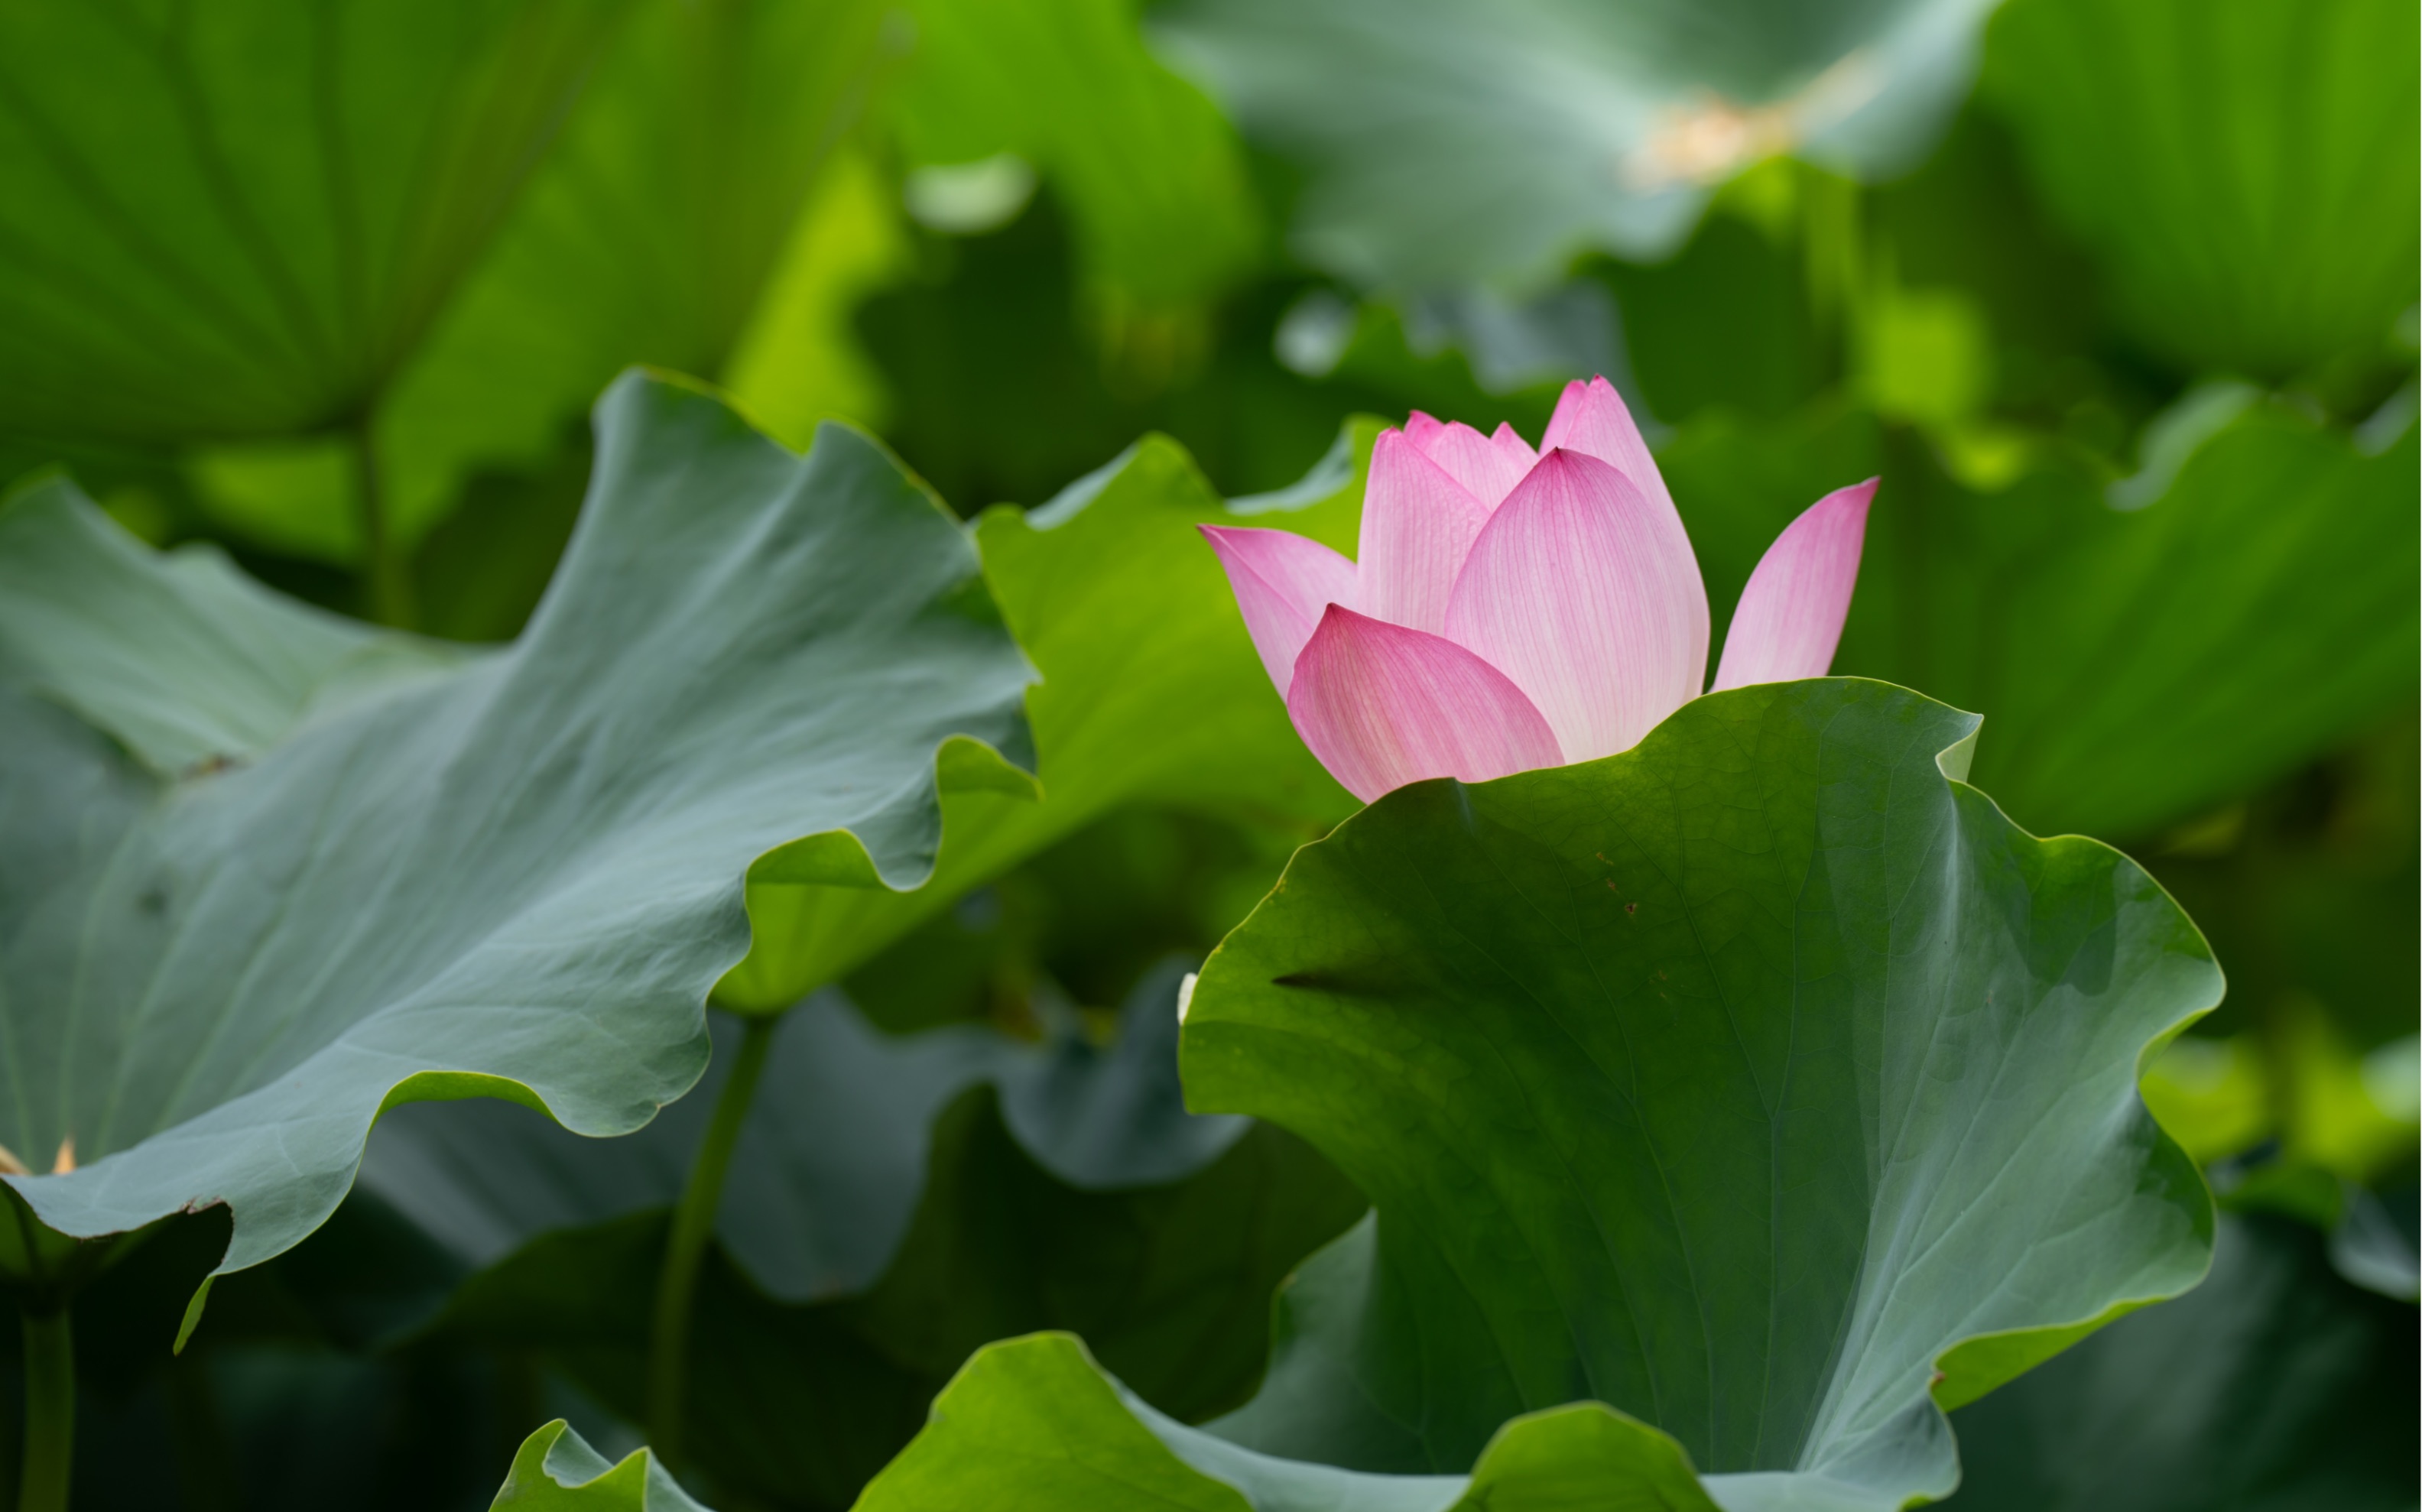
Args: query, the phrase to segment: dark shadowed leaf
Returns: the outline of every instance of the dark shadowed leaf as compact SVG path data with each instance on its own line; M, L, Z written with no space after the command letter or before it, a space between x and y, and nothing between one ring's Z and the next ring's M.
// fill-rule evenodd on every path
M2294 1508L2383 1512L2414 1504L2417 1403L2414 1309L2350 1286L2330 1269L2320 1235L2286 1219L2248 1216L2223 1219L2210 1278L2184 1299L2128 1318L1954 1416L1966 1473L1962 1490L1947 1504L1960 1512L2076 1512L2114 1506L2136 1512L2283 1512Z

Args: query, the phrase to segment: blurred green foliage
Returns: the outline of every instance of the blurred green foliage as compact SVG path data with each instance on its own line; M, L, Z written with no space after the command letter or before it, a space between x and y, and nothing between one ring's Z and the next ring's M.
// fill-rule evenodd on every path
M544 591L590 481L587 405L630 362L700 374L794 446L828 415L867 422L962 515L1046 501L1156 430L1141 455L1200 515L1302 478L1357 414L1543 426L1558 383L1585 361L1612 370L1652 429L1722 616L1776 527L1831 486L1883 477L1839 669L1891 679L1986 716L1974 777L2023 827L2086 830L2130 847L2201 924L2231 983L2226 1005L2150 1067L2147 1098L2238 1205L2348 1231L2367 1201L2411 1212L2416 971L2416 19L2402 0L2008 0L2002 6L1423 7L1428 24L1344 0L528 0L90 7L8 0L0 35L0 474L66 465L120 524L154 543L215 541L256 575L307 600L462 641L511 638ZM603 1448L636 1406L661 1220L646 1215L514 1256L476 1280L360 1194L301 1250L222 1284L187 1357L159 1351L225 1235L213 1215L175 1220L99 1282L79 1337L86 1386L82 1480L94 1505L480 1505L530 1425L565 1411ZM1250 1300L1357 1205L1308 1151L1266 1152L1323 1196L1209 1312L1226 1332L1195 1353L1162 1347L1088 1291L1123 1244L1166 1252L1208 1187L1098 1198L1040 1173L978 1094L945 1114L912 1256L864 1299L788 1309L711 1263L700 1329L731 1374L707 1381L692 1471L721 1505L845 1505L973 1345L1017 1329L1074 1326L1151 1401L1198 1416L1245 1394L1266 1345ZM1062 991L1097 1021L1166 951L1207 952L1331 811L1251 799L1276 768L1221 760L1142 774L1054 739L1038 702L1046 795L933 896L824 916L840 938L769 932L758 1008L831 974L895 1032L976 1018L1031 1033L1038 992ZM2253 1342L2213 1368L2147 1321L2097 1341L2076 1400L2160 1373L2226 1372L2177 1442L2235 1432L2280 1370L2315 1402L2351 1401L2395 1375L2361 1331L2411 1315L2344 1299L2313 1240L2250 1226L2241 1302ZM1177 657L1205 605L1174 510L1166 529L1091 542L1082 577L1124 585L1116 614L1036 571L1022 622ZM1963 1412L2002 1465L2070 1442L2049 1376ZM1861 46L1886 63L1875 135L1817 86ZM571 1255L596 1284L543 1311L512 1286ZM2057 1492L2100 1506L2136 1472L2085 1454ZM1046 675L1113 687L1177 664L1079 669L1036 640ZM1256 672L1222 705L1292 750ZM1181 700L1128 712L1137 728L1182 743ZM1048 538L1007 512L979 527L991 544ZM998 1272L951 1274L980 1245Z

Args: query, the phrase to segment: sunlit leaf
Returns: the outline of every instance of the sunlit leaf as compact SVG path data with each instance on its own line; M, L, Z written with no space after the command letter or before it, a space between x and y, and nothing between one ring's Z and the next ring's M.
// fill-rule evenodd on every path
M704 1512L647 1449L635 1450L619 1463L606 1460L563 1421L558 1419L537 1429L516 1453L506 1481L493 1504L495 1508L528 1508L532 1512Z
M753 884L749 903L758 936L749 958L718 987L718 1000L748 1012L778 1011L864 960L961 893L1120 805L1150 802L1298 822L1308 836L1350 810L1352 802L1303 748L1255 654L1216 559L1194 525L1236 519L1241 512L1282 511L1269 521L1347 546L1359 520L1360 469L1372 433L1360 427L1296 492L1239 507L1223 504L1176 446L1155 435L1038 511L996 507L975 528L987 579L1009 624L1044 679L1029 698L1044 797L1010 790L945 795L947 841L934 885L908 896L853 887Z

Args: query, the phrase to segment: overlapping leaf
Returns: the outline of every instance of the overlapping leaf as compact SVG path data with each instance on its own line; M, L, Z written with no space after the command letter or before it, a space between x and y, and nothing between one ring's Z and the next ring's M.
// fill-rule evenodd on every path
M643 362L712 377L722 374L780 260L810 187L873 83L883 8L864 0L640 0L480 267L396 386L380 427L396 511L409 521L433 518L451 499L462 471L473 465L530 465L545 458L590 399L625 365Z
M189 612L225 626L216 643L123 647L85 582L148 570L169 601L197 570L127 558L63 483L36 492L0 517L8 549L118 557L12 593L48 592L42 617L17 604L1 631L11 669L35 662L40 681L2 688L13 738L0 748L0 1004L8 1018L5 1142L38 1172L71 1147L73 1173L9 1178L47 1224L71 1235L109 1234L192 1205L228 1204L235 1222L222 1271L254 1264L298 1241L336 1205L381 1107L412 1098L502 1095L541 1108L582 1133L627 1132L689 1088L707 1058L702 999L746 948L743 877L754 871L915 885L938 843L937 775L1008 773L993 749L1023 749L1018 703L1030 673L982 591L972 550L931 497L862 435L829 426L805 459L764 441L712 398L635 374L601 403L599 465L587 515L540 615L514 646L307 707L282 732L260 697L324 685L350 662L298 655L300 670L243 668L236 658L306 617L225 581ZM182 717L115 727L113 713L165 686L192 701ZM230 757L165 778L121 752L111 733L147 753ZM191 677L193 663L224 651L223 676Z
M788 1505L841 1508L915 1434L935 1394L977 1347L1036 1328L1077 1329L1149 1400L1191 1421L1230 1410L1249 1394L1266 1362L1268 1297L1289 1268L1349 1225L1364 1205L1353 1187L1293 1136L1238 1120L1187 1116L1176 1099L1172 971L1131 1001L1117 1047L1102 1057L1065 1041L1052 1052L1008 1049L987 1032L935 1031L875 1056L835 1036L814 1004L786 1019L721 1211L720 1246L704 1268L692 1325L698 1358L684 1439L697 1485ZM631 1145L663 1145L659 1125L627 1141L534 1140L530 1118L465 1118L475 1108L422 1108L378 1133L365 1180L456 1240L467 1225L427 1201L450 1189L486 1199L472 1215L494 1236L516 1223L511 1204L537 1205L542 1220L575 1221L560 1188L620 1211L611 1166L656 1205L650 1211L542 1235L468 1279L418 1337L423 1344L479 1343L542 1357L609 1408L637 1418L644 1401L651 1315L672 1189ZM994 1086L953 1084L946 1105L931 1099L935 1057L992 1060ZM759 1279L820 1299L809 1305L770 1296ZM773 1267L803 1256L826 1265L805 1275ZM560 1189L551 1195L536 1156L553 1158ZM414 1163L396 1159L399 1133Z
M1879 428L1857 415L1755 429L1718 416L1685 428L1660 454L1707 576L1710 603L1730 606L1765 545L1806 501L1847 478L1883 474L1836 671L1892 679L1981 711L1995 731L1979 754L1979 781L2022 823L2044 830L2132 837L2176 822L2323 753L2409 702L2417 673L2417 605L2403 564L2417 549L2413 433L2377 457L2285 407L2256 406L2193 451L2160 498L2131 512L2111 508L2084 478L2046 468L1995 496L1953 486L1914 445L1889 451Z
M869 957L966 890L1121 804L1156 803L1301 823L1308 833L1351 811L1351 801L1301 746L1260 669L1218 564L1194 524L1281 510L1287 527L1344 546L1356 529L1370 431L1358 428L1293 492L1225 505L1174 444L1155 436L1031 513L1006 505L987 512L975 529L987 580L1011 628L1043 676L1030 699L1044 797L1039 804L1016 789L946 795L946 844L933 886L904 897L861 888L756 883L749 897L758 937L748 960L718 987L717 1000L744 1012L779 1012Z
M1104 1190L1180 1181L1218 1159L1244 1133L1248 1120L1187 1116L1176 1084L1174 1000L1181 965L1151 971L1124 1005L1117 1039L1103 1050L1069 1023L1047 1045L1026 1045L983 1025L954 1025L896 1039L873 1030L839 993L826 993L793 1011L775 1031L761 1090L733 1151L716 1231L728 1253L774 1298L803 1301L861 1292L884 1274L906 1234L924 1181L935 1118L978 1083L997 1086L1005 1121L1029 1154L1058 1179L1081 1189ZM718 1056L695 1092L638 1133L611 1142L584 1140L503 1103L403 1109L384 1123L364 1165L363 1182L465 1262L486 1266L542 1235L674 1204L684 1183L738 1035L736 1023L717 1018Z
M1628 754L1471 787L1440 781L1400 790L1299 854L1273 897L1214 955L1191 999L1182 1049L1193 1106L1259 1114L1305 1134L1373 1196L1377 1215L1305 1267L1282 1299L1276 1357L1259 1397L1203 1437L1115 1407L1113 1389L1047 1340L1006 1347L970 1364L921 1442L868 1492L868 1507L941 1505L1013 1441L1043 1445L1017 1466L1023 1505L1120 1505L1096 1472L1168 1482L1167 1495L1205 1506L1330 1504L1350 1492L1376 1505L1550 1505L1547 1491L1488 1488L1514 1463L1545 1486L1628 1485L1644 1505L1881 1508L1951 1489L1958 1471L1942 1408L1970 1401L2131 1308L2193 1285L2209 1256L2210 1205L2193 1166L2142 1110L2134 1079L2143 1051L2217 1001L2220 978L2193 925L2133 863L2089 841L2031 839L1951 773L1963 766L1976 720L1882 684L1828 681L1751 688L1693 701Z

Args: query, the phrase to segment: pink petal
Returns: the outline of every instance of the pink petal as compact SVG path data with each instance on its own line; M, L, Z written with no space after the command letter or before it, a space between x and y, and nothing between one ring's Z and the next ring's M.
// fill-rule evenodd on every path
M1704 588L1687 535L1670 509L1652 502L1612 465L1578 452L1552 449L1496 512L1474 543L1450 598L1445 634L1510 676L1545 716L1568 760L1588 760L1628 748L1703 687L1709 622Z
M1413 444L1458 482L1486 509L1494 509L1537 461L1536 455L1509 424L1502 423L1494 434L1486 437L1463 423L1442 424L1416 411L1406 429Z
M1337 780L1366 803L1410 781L1446 775L1472 782L1563 763L1547 720L1502 672L1445 638L1331 606L1302 654L1288 703L1291 717L1309 748Z
M1470 546L1488 518L1488 511L1401 432L1383 431L1375 445L1360 523L1357 564L1359 596L1347 602L1362 613L1429 633L1438 633L1443 622L1448 596Z
M1671 496L1632 417L1617 391L1601 375L1585 384L1577 380L1567 384L1543 437L1541 451L1561 448L1593 456L1612 465L1638 488L1644 496L1671 512L1674 509Z
M1714 689L1825 676L1836 649L1855 586L1868 509L1879 480L1874 479L1835 491L1806 510L1771 543L1744 589L1728 634Z
M1219 554L1244 621L1272 681L1282 698L1288 693L1297 659L1329 603L1352 600L1355 592L1356 565L1321 543L1284 530L1198 526Z

